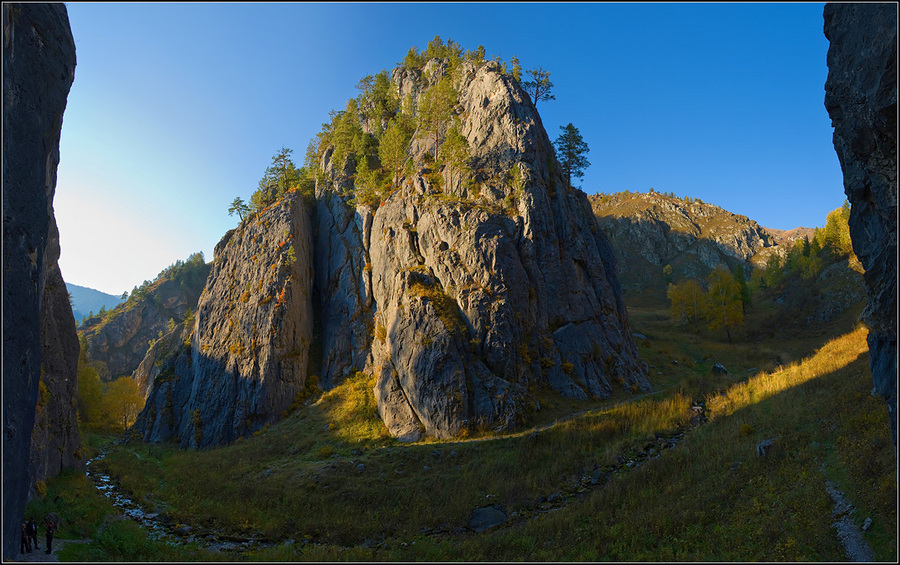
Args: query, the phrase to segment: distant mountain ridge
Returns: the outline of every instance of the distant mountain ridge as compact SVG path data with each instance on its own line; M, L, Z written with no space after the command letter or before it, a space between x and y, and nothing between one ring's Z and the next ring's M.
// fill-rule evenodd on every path
M809 228L801 226L790 230L781 230L773 228L763 228L774 236L779 245L784 245L792 242L797 239L801 239L805 237L812 239L816 228Z
M747 270L752 266L762 266L773 253L783 255L792 236L802 237L804 228L783 232L762 227L756 221L694 198L681 198L651 190L647 193L626 192L590 195L589 199L601 230L610 239L617 256L617 270L623 287L630 290L641 290L662 280L664 266L671 265L673 278L702 278L720 262L733 266L740 262Z
M125 301L120 296L112 295L90 288L77 285L67 282L66 286L69 293L72 297L73 314L77 324L84 318L91 312L98 313L102 307L108 310Z

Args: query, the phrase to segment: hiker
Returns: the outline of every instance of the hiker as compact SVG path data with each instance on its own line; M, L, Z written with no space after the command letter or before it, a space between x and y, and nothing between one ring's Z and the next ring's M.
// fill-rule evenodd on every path
M28 553L32 551L27 533L26 522L23 521L21 529L20 552L21 554Z
M47 520L46 523L46 542L47 548L45 552L46 554L50 554L52 550L52 542L55 526L51 521Z
M38 529L33 517L31 517L28 522L26 530L29 541L34 549L40 549L38 542Z

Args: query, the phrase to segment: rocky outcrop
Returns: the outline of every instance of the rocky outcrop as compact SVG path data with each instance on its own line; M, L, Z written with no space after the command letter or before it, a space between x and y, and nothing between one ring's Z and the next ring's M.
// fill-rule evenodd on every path
M171 324L179 325L189 313L195 309L211 267L203 261L202 254L196 254L186 262L166 270L152 282L107 313L103 318L96 317L86 320L79 330L86 340L89 359L101 362L101 378L108 381L124 376L130 376L138 367L155 340L171 330Z
M4 3L2 7L3 43L3 325L3 559L13 559L18 551L19 527L29 487L29 457L42 364L42 300L56 260L47 250L50 234L55 228L52 205L56 184L60 134L67 96L74 78L75 48L64 4L20 4ZM61 321L59 331L67 331Z
M600 227L614 245L618 260L618 273L626 287L631 290L640 290L654 284L660 276L665 265L671 265L673 278L703 278L720 263L730 264L741 263L748 267L754 264L764 264L767 257L778 249L775 237L767 230L745 216L734 214L713 205L693 200L677 198L656 192L642 193L627 192L608 195L594 195L589 197Z
M308 358L312 339L312 230L307 206L298 196L292 196L243 221L238 228L227 233L216 247L214 264L198 304L192 330L177 329L160 339L165 343L176 343L177 354L161 362L154 386L134 428L143 439L154 442L174 438L184 447L205 448L230 442L276 420L307 387Z
M607 398L615 386L634 391L651 389L630 332L610 244L598 229L585 194L568 188L535 108L515 80L494 63L461 62L455 69L436 58L420 69L398 69L392 74L395 91L411 96L407 108L451 71L458 103L450 104L466 153L453 167L439 153L443 133L416 131L406 149L406 171L374 200L361 198L365 188L356 176L356 154L338 161L336 148L327 141L320 146L312 227L305 206L294 196L245 221L217 245L215 265L199 303L192 334L185 329L163 337L142 363L140 380L155 382L135 430L150 442L175 437L186 447L205 447L230 441L278 417L306 387L308 355L322 388L331 388L353 373L364 371L375 376L374 394L380 415L391 434L404 440L451 437L467 429L511 429L535 407L533 391L546 387L571 398ZM374 138L385 124L361 117L359 126ZM293 242L296 260L290 270L283 268L285 245Z
M533 106L518 84L494 62L477 66L467 62L454 75L459 101L456 111L475 172L473 182L467 184L448 167L436 168L424 154L435 150L434 137L415 134L408 153L416 167L375 210L349 209L341 222L328 220L342 235L318 239L322 256L340 258L327 264L317 260L317 281L333 281L320 304L340 302L339 314L323 306L322 317L349 320L361 329L346 334L366 336L353 344L337 340L359 361L366 358L377 379L375 390L379 413L393 436L412 441L422 436L451 437L466 428L510 428L522 420L530 409L529 388L548 386L572 398L606 398L614 385L641 390L650 389L628 327L610 246L598 230L584 194L569 188L555 164L553 149ZM439 80L448 67L435 59L420 72L399 69L392 74L398 93L418 96ZM317 185L319 199L331 210L345 208L347 184L343 169L336 171L326 149L323 168L331 174L330 182ZM332 353L328 339L323 339L323 359L351 357Z
M833 142L843 171L845 192L851 205L849 223L854 252L864 267L868 299L862 318L869 328L868 340L871 368L876 390L886 399L896 451L897 397L897 351L896 328L897 306L896 266L897 254L897 5L893 3L828 3L824 10L824 34L830 42L827 58L829 72L825 87L825 105L834 126Z

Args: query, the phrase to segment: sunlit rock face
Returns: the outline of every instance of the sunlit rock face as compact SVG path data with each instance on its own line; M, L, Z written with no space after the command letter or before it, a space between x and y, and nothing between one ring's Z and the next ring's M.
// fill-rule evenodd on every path
M58 250L49 249L55 228L52 204L55 192L61 127L68 93L74 79L75 47L64 4L4 4L2 8L3 46L3 322L3 558L12 560L17 554L21 520L30 482L29 456L42 365L46 351L42 345L47 284L60 286L59 292L66 293L61 277L56 279ZM60 335L75 336L74 320L56 319ZM54 301L58 295L51 290L49 300Z
M411 441L426 435L445 439L473 429L512 429L536 407L532 391L545 387L571 398L607 398L616 386L633 391L651 390L630 331L610 245L598 228L585 194L568 187L534 106L515 80L494 62L462 62L453 86L460 95L454 109L474 177L467 180L453 169L434 170L435 136L416 132L405 151L410 165L375 205L358 199L364 187L355 185L355 154L338 164L333 146L320 146L314 205L308 208L293 196L244 221L217 246L215 265L200 300L192 332L185 327L165 337L144 368L160 363L149 398L135 429L147 441L176 438L186 448L224 444L277 418L306 383L308 358L312 356L317 385L328 390L358 371L374 374L377 409L392 436ZM447 65L434 59L421 71L394 71L392 81L397 93L418 97L449 71ZM297 258L290 271L281 267L288 233ZM274 302L270 296L284 287L288 292ZM379 126L362 122L365 132Z
M346 359L346 370L371 370L376 376L375 392L379 413L393 436L413 441L424 434L450 438L464 429L515 427L533 406L528 389L545 385L571 398L606 398L617 385L640 391L650 389L629 330L610 245L599 231L584 193L568 188L538 115L524 91L495 62L474 65L465 61L454 86L459 93L458 116L480 187L477 192L446 167L439 187L425 161L434 146L427 136L414 135L408 154L419 166L403 177L393 193L374 209L343 204L347 183L345 171L336 171L327 150L322 165L329 179L317 185L320 208L316 271L323 323L338 319L357 326L346 335L363 336L354 343L349 339L323 339L323 359ZM433 59L422 72L395 70L392 81L399 94L417 97L446 72L446 65ZM341 373L322 369L334 381ZM340 236L321 227L334 224ZM323 202L336 213L322 214Z
M827 58L829 71L825 87L825 103L834 127L833 141L844 174L844 188L851 206L849 225L854 251L864 267L868 299L862 318L869 328L868 340L871 368L876 389L886 400L896 449L896 417L897 352L896 327L897 305L896 267L897 253L897 5L893 3L849 3L845 4L827 4L824 10L824 32L830 43Z
M213 267L198 303L191 332L178 328L163 338L177 352L164 361L154 379L155 384L134 428L147 441L178 440L183 447L204 448L228 443L276 420L307 385L308 356L312 337L312 232L308 206L298 197L290 197L243 221L238 228L227 233L216 247Z

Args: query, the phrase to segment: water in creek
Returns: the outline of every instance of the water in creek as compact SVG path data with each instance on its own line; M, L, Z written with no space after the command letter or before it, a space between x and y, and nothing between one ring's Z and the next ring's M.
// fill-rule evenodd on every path
M207 549L215 551L239 552L273 546L274 544L262 540L242 538L215 531L196 531L190 526L177 524L166 513L152 512L122 493L118 484L108 475L91 471L92 464L102 459L107 454L103 450L99 455L86 462L86 474L93 482L98 491L103 495L128 518L132 519L145 529L150 539L173 545L195 543Z

